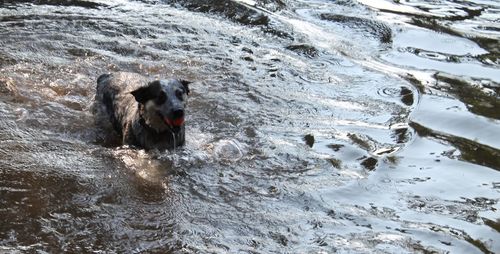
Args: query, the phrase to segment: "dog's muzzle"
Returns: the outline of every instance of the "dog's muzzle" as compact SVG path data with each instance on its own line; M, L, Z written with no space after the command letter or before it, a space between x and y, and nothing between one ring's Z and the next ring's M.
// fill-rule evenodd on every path
M165 117L164 120L167 124L168 125L172 127L181 127L184 123L184 118L179 118L173 119Z
M184 110L182 109L177 109L172 112L171 117L164 117L164 119L165 123L174 129L174 130L180 128L184 123Z

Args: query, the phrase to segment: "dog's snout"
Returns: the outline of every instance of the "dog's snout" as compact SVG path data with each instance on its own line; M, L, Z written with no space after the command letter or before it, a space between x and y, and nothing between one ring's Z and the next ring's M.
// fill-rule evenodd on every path
M177 109L173 111L173 118L175 119L179 118L183 118L184 116L184 110L182 109Z

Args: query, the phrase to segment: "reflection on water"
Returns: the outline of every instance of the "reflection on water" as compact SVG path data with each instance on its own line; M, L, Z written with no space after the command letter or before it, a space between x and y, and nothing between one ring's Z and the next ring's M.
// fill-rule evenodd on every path
M324 252L389 253L500 253L498 203L500 181L499 106L499 4L494 1L322 1L275 1L271 0L247 1L70 1L48 0L44 1L3 1L0 5L0 213L0 252L156 252L167 253L218 252L268 253L273 252L312 253ZM173 151L146 151L118 145L114 130L97 125L92 109L97 77L104 72L133 71L155 78L175 76L194 81L188 107L186 146Z

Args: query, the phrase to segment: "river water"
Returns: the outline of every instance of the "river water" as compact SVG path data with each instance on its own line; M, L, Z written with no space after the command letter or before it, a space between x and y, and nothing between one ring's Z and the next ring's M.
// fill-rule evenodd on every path
M403 253L500 253L500 87L500 4L493 0L398 0L315 0L201 1L64 0L6 1L0 2L0 253ZM152 78L177 77L193 81L189 97L186 146L173 151L146 151L118 145L116 133L98 126L92 112L96 81L99 74L117 71L137 72Z

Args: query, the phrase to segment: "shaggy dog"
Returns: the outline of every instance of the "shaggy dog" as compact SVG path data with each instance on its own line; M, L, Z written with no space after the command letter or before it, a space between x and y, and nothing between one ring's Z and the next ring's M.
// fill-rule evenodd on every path
M184 123L185 109L189 92L188 81L176 79L148 81L146 77L133 73L119 72L111 74L103 74L97 80L96 103L98 111L107 113L114 128L121 135L123 144L136 146L148 149L171 149L183 145L185 141L185 127Z

